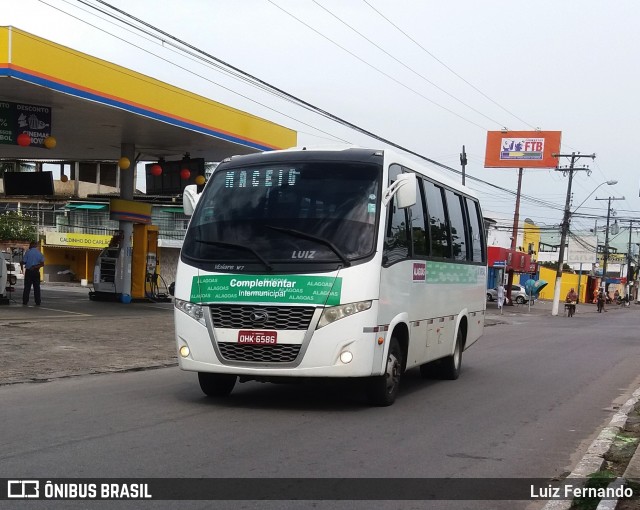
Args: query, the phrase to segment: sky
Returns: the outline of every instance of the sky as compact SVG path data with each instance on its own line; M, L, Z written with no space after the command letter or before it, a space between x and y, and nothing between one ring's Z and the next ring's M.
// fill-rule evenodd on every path
M464 144L467 155L467 185L478 193L484 210L513 218L518 169L483 168L487 130L553 130L562 132L561 153L597 154L595 159L581 158L576 166L589 165L589 171L576 172L572 189L572 230L584 230L605 225L608 201L594 198L625 197L612 203L614 218L640 220L639 175L633 155L633 141L640 117L640 102L636 98L639 74L640 30L640 1L620 0L614 3L592 0L540 0L536 2L397 0L185 0L169 3L152 0L109 0L108 4L290 94L385 139L460 171L460 153ZM6 3L0 12L0 25L11 25L72 48L115 63L296 130L300 146L345 144L385 148L385 144L236 78L137 31L88 6L95 5L111 14L116 12L97 0L24 0ZM523 171L520 219L529 218L543 228L559 228L567 192L567 177L555 169L527 169ZM608 180L618 180L618 184L593 189ZM561 165L569 165L569 158L561 158ZM442 170L448 177L461 178Z

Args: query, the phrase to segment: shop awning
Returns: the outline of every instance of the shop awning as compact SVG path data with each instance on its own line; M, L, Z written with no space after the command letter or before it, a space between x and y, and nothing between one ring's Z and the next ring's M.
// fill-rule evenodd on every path
M167 207L161 209L162 212L171 213L179 213L184 214L184 209L181 207Z
M65 207L68 209L72 209L75 210L79 209L90 210L103 210L107 208L109 206L106 204L69 204Z

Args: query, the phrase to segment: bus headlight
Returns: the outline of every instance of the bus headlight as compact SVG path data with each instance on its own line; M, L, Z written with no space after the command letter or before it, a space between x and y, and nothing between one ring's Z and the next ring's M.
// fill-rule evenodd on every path
M370 309L372 304L372 300L368 300L325 308L322 313L316 329L318 329L334 322L348 316Z
M174 299L174 306L179 310L188 315L199 322L203 322L204 314L203 307L194 303L188 301L184 301L179 299Z

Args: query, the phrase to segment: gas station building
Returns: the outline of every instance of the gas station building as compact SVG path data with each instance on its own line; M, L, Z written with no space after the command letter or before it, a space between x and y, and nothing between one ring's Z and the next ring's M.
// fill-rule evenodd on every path
M0 184L0 213L19 210L36 218L38 235L46 262L43 280L53 282L65 267L79 279L92 283L94 265L99 254L109 243L114 232L122 232L122 248L131 254L138 209L144 209L144 223L157 226L145 231L157 231L159 267L167 276L175 271L175 264L188 218L182 212L182 189L189 184L201 185L205 177L204 164L219 162L228 156L293 147L297 142L297 132L280 125L114 64L57 44L13 27L0 27L0 162L6 170ZM145 171L150 192L143 194L135 191L135 174L138 162L149 162ZM125 289L131 289L130 273L137 271L131 264L139 258L132 252ZM0 244L0 250L10 247L24 248L28 244L9 241ZM60 165L60 178L53 180L48 165ZM35 172L18 172L20 164L35 164ZM148 170L153 163L162 165L163 175ZM114 210L113 199L120 200L117 215Z

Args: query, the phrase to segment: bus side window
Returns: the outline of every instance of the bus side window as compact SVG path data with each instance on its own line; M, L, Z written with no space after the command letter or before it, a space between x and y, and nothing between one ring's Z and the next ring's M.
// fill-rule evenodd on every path
M431 257L451 258L450 242L449 237L449 226L446 217L444 205L443 189L429 181L423 180L427 210L429 214L429 220L431 243Z
M408 221L408 209L400 209L396 207L395 196L388 205L388 214L383 251L383 265L390 265L401 260L406 260L409 256L409 242L407 229ZM390 166L389 171L389 184L395 181L402 170L400 166L395 164Z
M418 191L417 202L410 209L410 217L412 240L412 245L413 249L412 254L413 257L422 258L429 255L430 249L430 244L428 231L426 230L425 219L424 191L422 183L422 179L418 179Z
M447 201L447 207L449 219L453 259L461 261L467 260L466 223L460 195L456 194L449 190L446 190L445 193Z
M408 209L400 209L395 206L395 196L389 204L389 214L387 220L387 225L383 251L383 264L388 265L409 258L409 244L407 232L407 215Z
M466 198L466 203L469 220L470 230L470 237L472 260L475 262L484 262L484 236L477 203L469 198Z

